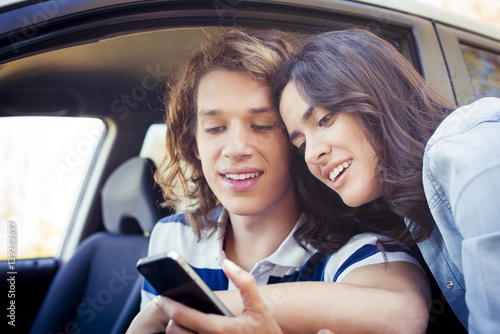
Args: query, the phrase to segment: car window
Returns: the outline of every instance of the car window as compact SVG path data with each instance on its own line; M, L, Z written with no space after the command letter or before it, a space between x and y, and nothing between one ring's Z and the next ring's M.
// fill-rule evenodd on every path
M61 245L77 199L92 161L105 130L105 126L102 120L94 118L62 117L1 117L0 122L0 161L0 220L2 221L0 235L5 237L8 227L15 226L17 258L51 257L56 255ZM0 259L4 260L8 258L7 249L0 249Z
M500 54L475 47L465 44L461 44L461 48L466 64L468 71L470 75L475 93L478 97L495 96L500 97Z

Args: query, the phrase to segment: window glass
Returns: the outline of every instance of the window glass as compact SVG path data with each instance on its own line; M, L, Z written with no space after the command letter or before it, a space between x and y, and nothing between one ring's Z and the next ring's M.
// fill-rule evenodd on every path
M500 97L500 54L488 51L478 48L462 44L461 49L470 75L472 79L472 83L476 94L479 97L494 96Z
M104 123L101 119L58 117L2 117L0 121L0 199L0 237L4 239L7 234L7 226L16 225L17 230L16 234L17 258L51 257L56 255L61 245L77 199L94 155L105 129ZM0 259L5 260L8 256L6 246L0 249ZM0 244L6 244L3 239Z

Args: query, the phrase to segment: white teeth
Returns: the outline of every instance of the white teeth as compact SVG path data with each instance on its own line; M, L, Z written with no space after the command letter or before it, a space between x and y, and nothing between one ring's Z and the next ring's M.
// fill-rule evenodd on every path
M334 168L332 172L329 175L329 177L331 181L335 181L336 179L342 171L350 166L352 162L352 158L351 160L345 162Z
M228 179L237 180L243 180L251 178L254 178L260 174L261 173L248 173L244 174L225 174L225 175Z

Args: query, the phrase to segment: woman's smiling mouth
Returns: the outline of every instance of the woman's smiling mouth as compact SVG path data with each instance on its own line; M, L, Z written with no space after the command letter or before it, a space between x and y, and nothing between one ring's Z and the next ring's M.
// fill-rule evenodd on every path
M352 159L351 159L347 161L346 161L334 168L333 171L329 173L329 179L333 182L335 182L343 173L352 163Z

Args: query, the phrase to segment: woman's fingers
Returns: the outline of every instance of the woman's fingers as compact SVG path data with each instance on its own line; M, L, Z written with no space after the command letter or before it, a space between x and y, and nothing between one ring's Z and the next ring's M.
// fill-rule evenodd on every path
M228 260L224 260L223 265L224 272L227 276L235 285L240 291L244 307L243 312L251 310L259 313L266 312L265 306L259 293L256 284L254 276L240 268L240 267Z
M175 322L172 320L170 320L165 332L167 334L192 334L196 332L194 332L189 330L179 325Z
M269 334L282 333L281 329L270 313L260 295L256 285L255 278L249 273L245 271L229 260L224 260L223 267L224 271L228 277L240 291L243 303L243 312L238 318L241 326L246 328L246 332L250 333Z

